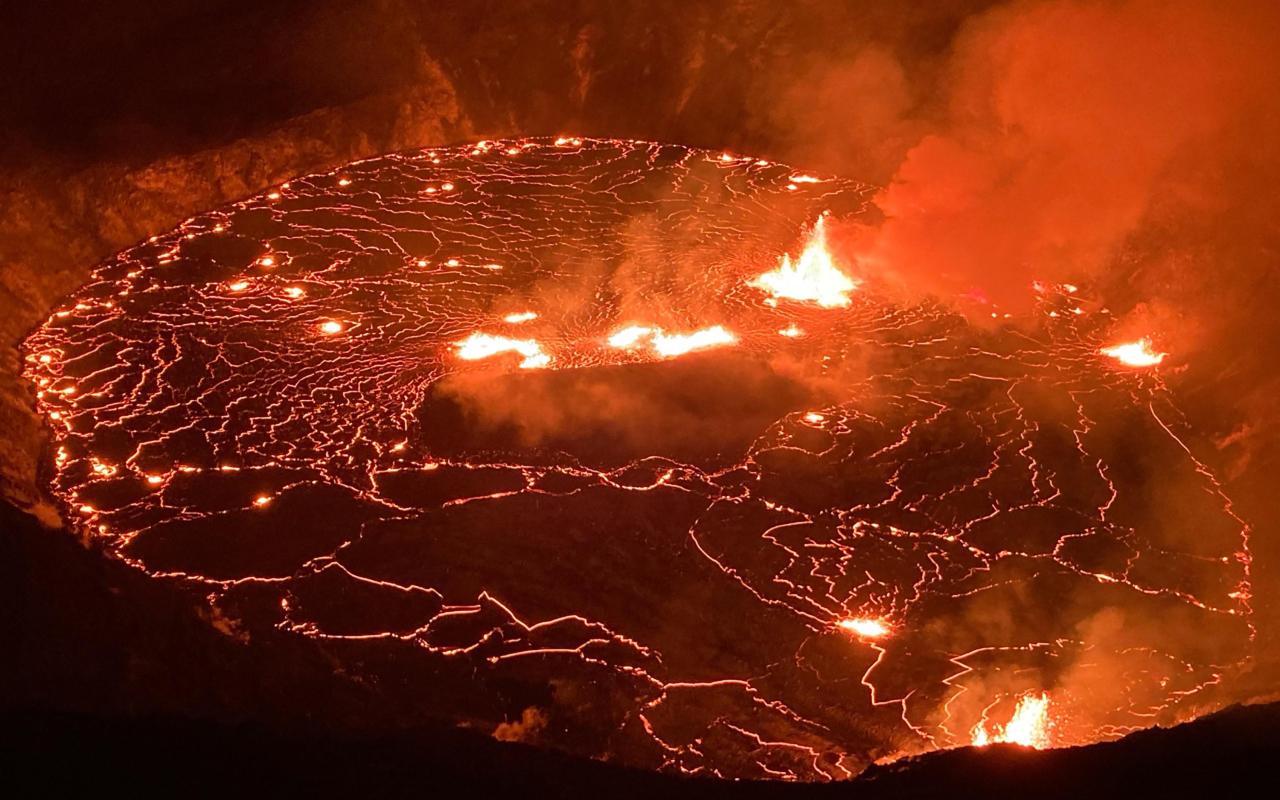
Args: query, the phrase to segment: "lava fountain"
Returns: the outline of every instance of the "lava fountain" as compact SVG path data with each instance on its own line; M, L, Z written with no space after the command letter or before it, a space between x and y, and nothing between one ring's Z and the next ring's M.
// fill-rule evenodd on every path
M849 293L857 288L858 282L849 277L835 264L826 240L825 225L826 214L819 216L802 251L793 264L789 254L784 254L778 267L757 277L749 284L767 292L775 301L782 299L814 303L823 308L845 307L850 304Z
M973 746L983 746L995 742L1011 743L1043 750L1051 745L1050 731L1052 723L1049 713L1050 704L1048 696L1043 693L1026 695L1020 698L1009 722L1002 727L998 726L992 731L988 731L986 721L982 722L975 726L972 735Z
M434 715L488 730L536 711L535 743L654 769L742 778L831 779L853 775L875 760L989 740L1069 746L1212 709L1251 649L1248 535L1156 369L1115 369L1108 348L1110 318L1083 312L1078 288L1043 288L1034 325L978 328L936 304L894 305L830 249L825 226L867 214L870 188L754 158L644 142L559 137L402 152L295 179L231 206L200 215L109 260L25 342L26 373L53 436L50 486L70 523L112 555L209 605L243 637L276 630L315 641L344 671L396 699L407 721Z

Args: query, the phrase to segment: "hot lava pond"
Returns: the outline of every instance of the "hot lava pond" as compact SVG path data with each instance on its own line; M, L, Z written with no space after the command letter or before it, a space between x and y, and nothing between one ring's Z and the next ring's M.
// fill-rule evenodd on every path
M243 638L274 628L316 640L345 672L398 698L408 722L431 714L502 735L639 766L728 776L815 780L851 776L876 759L991 740L1055 747L1093 741L1211 709L1251 649L1248 537L1156 369L1130 369L1098 354L1109 333L1105 315L1047 312L1075 300L1048 290L1036 325L977 327L937 304L895 305L822 247L823 220L855 221L869 216L869 187L731 154L647 142L561 138L500 141L395 154L296 179L231 207L204 214L111 259L24 343L25 368L54 436L51 486L69 520L116 557L208 600L224 628Z

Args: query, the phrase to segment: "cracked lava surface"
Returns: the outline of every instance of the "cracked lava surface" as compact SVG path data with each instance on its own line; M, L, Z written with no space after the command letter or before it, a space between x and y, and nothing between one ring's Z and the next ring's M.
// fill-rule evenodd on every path
M1156 369L1131 369L1103 356L1110 317L1081 311L1076 289L1043 291L1033 326L977 328L938 305L899 306L837 273L835 301L770 296L763 274L795 259L816 222L867 216L870 187L745 157L648 142L564 138L497 141L389 155L303 178L188 222L110 259L24 343L25 368L54 436L51 488L78 529L139 570L197 591L237 636L274 628L319 640L348 673L403 696L406 715L433 713L487 728L537 707L534 741L645 767L743 777L819 780L854 775L874 759L992 740L1048 746L1090 742L1208 710L1251 652L1248 534Z

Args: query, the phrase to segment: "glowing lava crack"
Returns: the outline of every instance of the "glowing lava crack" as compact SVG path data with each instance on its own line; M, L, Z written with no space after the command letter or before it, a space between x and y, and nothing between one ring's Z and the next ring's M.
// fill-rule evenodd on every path
M936 306L898 307L875 295L871 277L829 252L824 227L865 213L869 188L751 158L652 143L566 138L481 143L391 155L296 179L231 207L201 215L110 260L25 342L26 371L55 440L51 486L73 524L139 570L195 590L246 635L273 628L316 639L353 675L366 675L412 717L437 713L490 729L535 707L540 743L648 767L740 777L841 778L879 758L991 740L1050 746L1092 741L1207 710L1251 650L1248 530L1221 491L1207 452L1182 421L1146 342L1114 347L1104 319L1077 312L1076 287L1042 290L1042 320L1033 331L977 329Z

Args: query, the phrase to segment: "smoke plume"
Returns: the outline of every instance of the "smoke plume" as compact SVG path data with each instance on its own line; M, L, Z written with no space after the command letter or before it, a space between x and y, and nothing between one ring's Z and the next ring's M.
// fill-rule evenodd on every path
M1275 175L1280 78L1276 50L1280 10L1270 3L1231 3L1229 11L1213 3L1129 1L1013 3L969 20L953 45L939 121L910 148L876 202L885 215L883 223L860 236L857 253L864 269L877 277L949 297L969 295L1015 311L1029 308L1032 280L1128 284L1116 269L1147 274L1131 301L1176 302L1179 288L1188 288L1183 271L1221 272L1223 264L1192 264L1187 241L1159 234L1172 221L1215 219L1238 231L1244 206L1274 202L1258 191L1261 174ZM1218 230L1201 225L1203 235L1218 236Z
M1085 313L1109 312L1116 341L1149 336L1170 356L1160 370L1194 425L1218 448L1213 465L1227 480L1238 511L1251 523L1262 665L1275 650L1273 591L1280 548L1272 532L1280 511L1266 478L1280 462L1273 433L1280 421L1277 382L1280 228L1280 5L1262 0L1214 3L1191 0L1039 0L1005 3L973 15L960 25L942 59L876 42L803 75L778 106L780 115L792 115L798 130L788 157L821 161L834 169L884 182L874 201L882 217L871 224L850 221L831 230L831 239L871 286L914 300L932 296L989 325L994 310L1034 324L1035 282L1079 284ZM1081 632L1089 646L1104 638L1092 629ZM1149 524L1161 526L1164 512L1154 506ZM1259 667L1257 681L1266 684L1274 669Z

